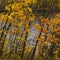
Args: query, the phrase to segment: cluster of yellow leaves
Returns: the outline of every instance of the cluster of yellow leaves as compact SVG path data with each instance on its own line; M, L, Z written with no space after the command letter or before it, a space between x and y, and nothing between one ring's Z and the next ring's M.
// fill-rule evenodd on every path
M25 24L27 25L24 27L29 28L29 24Z
M12 11L19 11L21 6L20 7L20 3L16 3L14 4L13 4L11 8L12 8Z
M58 27L53 30L56 31L56 32L60 30L60 27Z
M5 9L11 12L12 10L12 13L10 13L11 16L16 18L20 20L26 20L27 18L27 14L28 16L28 20L30 21L34 21L35 17L34 14L30 14L32 13L32 9L28 7L30 6L28 5L30 4L26 3L28 1L25 0L25 2L21 1L21 2L18 3L18 2L11 4L7 5ZM25 6L26 6L26 7L25 8Z
M3 23L5 23L7 18L5 15L1 14L0 13L0 18Z
M60 13L59 13L55 15L58 16L56 17L60 18Z
M60 19L56 17L57 18L54 18L52 22L56 24L60 24Z
M59 38L57 38L53 35L50 36L51 42L55 43L53 44L58 44L58 41L57 43L58 39Z
M2 14L0 14L0 18L3 24L4 23L7 21L9 23L13 22L13 18L7 14L6 15Z
M46 45L48 45L48 42L46 41L43 43Z
M60 35L60 13L59 13L55 15L57 16L56 17L52 19L52 23L54 24L55 28L52 30L58 35Z
M29 29L25 29L24 33L25 32L28 32L28 34L30 30Z
M56 28L53 30L57 33L56 34L60 35L60 26Z
M28 8L29 12L32 12L32 9L30 8Z
M35 17L33 13L32 16L29 17L29 21L34 21Z
M38 24L35 24L34 26L36 30L40 32L41 30L41 28L43 28L42 32L47 33L48 33L48 30L46 28L42 27Z
M8 33L11 33L9 34L14 35L15 31L9 30Z
M56 34L60 35L60 32L56 32Z
M4 45L6 48L9 44L9 39L6 39L5 43L4 44Z
M32 48L30 46L26 46L26 50L25 53L27 53L31 52Z
M12 23L13 22L13 18L10 16L8 16L8 23Z
M44 27L42 32L47 33L48 33L48 30L45 28Z
M29 1L25 0L26 3L32 4L36 4L37 2L37 0L27 0Z
M14 46L16 47L16 44L14 42L13 45Z
M34 24L35 29L38 31L40 31L42 27L38 24Z
M20 27L24 24L21 22L19 22L18 25Z
M51 21L47 18L43 18L42 16L40 17L39 17L41 21L41 23L43 23L47 25L48 27L51 23Z
M10 9L11 5L9 5L4 8L9 11L10 11Z
M60 24L60 13L56 14L56 16L53 20L52 22L55 24Z
M43 36L41 36L36 39L39 41L44 42L44 38L46 37Z
M20 38L21 43L24 43L25 42L25 38L23 37Z

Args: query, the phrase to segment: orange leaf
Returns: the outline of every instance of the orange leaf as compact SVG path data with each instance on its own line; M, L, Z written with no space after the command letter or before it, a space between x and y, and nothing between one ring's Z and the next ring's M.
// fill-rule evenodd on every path
M44 33L48 33L48 31L45 27L43 30Z
M35 24L34 26L38 32L39 31L41 30L41 26L39 24Z

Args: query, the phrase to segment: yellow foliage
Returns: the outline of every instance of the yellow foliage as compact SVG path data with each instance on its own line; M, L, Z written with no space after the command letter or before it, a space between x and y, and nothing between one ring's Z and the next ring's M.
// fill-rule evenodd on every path
M29 12L32 12L32 9L30 8L28 8Z
M43 42L45 37L43 36L41 36L37 38L37 40Z
M44 42L45 45L48 45L48 42Z
M27 25L24 27L29 28L29 24L25 24Z
M25 29L25 32L29 32L29 29Z
M6 48L9 44L9 39L4 39L6 40L4 44L4 45Z
M60 35L60 32L56 32L56 34Z
M57 17L59 18L60 17L60 13L56 14Z
M25 40L25 38L23 37L20 38L21 43L23 43Z
M59 31L60 29L60 27L58 27L53 30L55 31Z
M14 17L15 13L14 15L14 12L9 15L12 17Z
M31 36L32 35L31 32L28 32L28 36Z
M29 17L29 21L34 21L35 20L35 16L32 14L33 15Z
M58 18L54 18L52 22L56 24L60 24L60 19Z
M20 4L18 3L16 3L12 5L12 11L19 11L20 9Z
M43 32L46 33L48 33L48 30L45 28L43 28Z
M4 8L9 11L10 11L10 6L9 5Z
M15 32L15 31L8 30L10 31L7 32L13 35Z
M29 1L25 0L25 3L29 4L27 3L31 4L31 0L27 0Z
M25 0L26 3L32 4L36 4L37 2L37 0L27 0L29 1Z
M21 22L19 22L18 25L20 27L24 24Z
M1 15L0 18L4 24L6 22L7 18L5 15Z
M14 44L13 42L13 46L16 46L15 42Z
M13 18L10 16L8 16L8 23L9 23L13 22Z
M41 30L41 26L39 24L35 24L34 26L37 31L40 31Z
M35 15L31 12L33 12L31 8L29 6L30 4L34 4L37 3L37 0L9 0L9 4L6 5L5 9L9 11L5 13L5 12L2 14L0 14L0 19L2 22L0 24L1 24L0 28L1 28L0 32L1 32L0 36L1 34L0 39L1 41L5 41L4 44L3 48L4 47L9 48L11 47L12 49L12 53L14 50L14 48L12 48L17 46L17 48L27 47L25 48L26 50L26 52L30 53L32 50L31 49L29 46L31 45L27 46L23 46L24 44L24 42L28 41L24 39L27 39L29 37L30 39L30 35L31 36L37 40L38 40L38 43L36 43L36 45L33 47L36 48L36 47L39 42L40 45L39 46L38 48L40 48L40 47L43 48L44 43L46 45L49 43L53 42L53 43L58 45L59 40L58 42L59 39L56 38L51 32L51 31L56 32L56 34L60 35L60 31L59 33L60 29L60 27L56 27L60 24L60 14L57 14L57 17L50 20L48 18L40 17L39 16L40 20L40 23L38 24L34 22L34 28L40 33L41 33L41 36L39 36L39 34L34 34L34 35L33 37L30 31L31 27L30 29L30 24L29 23L33 22L35 19ZM20 43L16 44L14 43L13 40L17 42L22 42L19 44ZM9 45L10 42L12 42L13 47L10 46ZM4 38L5 34L7 37L5 37L10 39L6 39ZM45 38L47 35L47 40L45 40ZM41 51L42 49L40 49L41 53L43 52ZM11 23L11 26L8 25ZM47 29L47 27L49 28L51 29ZM33 51L35 50L37 49L32 49L34 50ZM41 43L43 44L40 44L40 41ZM22 45L22 46L19 45L23 44ZM13 55L13 54L14 53L10 54ZM13 1L15 2L10 2ZM7 20L8 17L8 22ZM25 54L25 49L24 52ZM17 2L18 1L20 2ZM5 40L2 40L3 39Z

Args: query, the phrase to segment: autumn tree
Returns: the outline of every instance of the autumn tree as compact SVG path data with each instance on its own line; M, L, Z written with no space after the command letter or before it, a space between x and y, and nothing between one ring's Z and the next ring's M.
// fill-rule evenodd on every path
M34 18L35 18L34 14L32 13L32 9L29 6L30 5L30 2L29 1L25 1L23 0L23 1L18 1L18 0L15 1L14 0L9 0L7 5L6 5L5 10L8 10L8 12L4 14L4 13L0 14L1 24L3 25L1 26L1 36L0 36L0 43L2 41L1 46L0 47L2 48L0 49L0 55L2 55L3 54L3 49L5 44L7 43L7 36L9 35L10 38L8 38L9 41L11 40L11 38L14 38L13 40L15 41L15 40L24 41L22 42L23 43L23 47L22 47L22 55L21 55L23 57L24 54L24 51L25 51L25 45L26 45L27 37L28 37L29 29L30 29L30 24L32 21L34 21ZM16 46L16 43L14 42L13 45ZM10 51L10 56L12 52L12 50ZM10 42L7 45L9 45ZM10 47L13 48L13 47ZM5 42L6 41L6 43ZM12 35L12 36L11 35ZM11 36L11 37L10 36ZM7 47L8 48L8 47ZM16 48L17 49L17 48Z
M3 11L1 11L0 16L0 56L11 57L18 57L16 58L21 57L23 59L25 59L27 56L27 60L29 60L29 56L31 60L33 60L37 57L41 60L40 58L41 56L43 60L45 59L45 60L49 59L47 58L49 57L53 60L54 55L56 57L58 57L60 54L60 13L53 17L54 18L48 17L48 16L50 12L48 12L48 14L44 16L45 15L41 16L38 15L38 19L36 20L35 20L37 16L35 16L35 10L33 14L33 9L34 8L36 8L34 7L38 5L39 8L46 8L46 7L50 9L58 8L55 6L59 6L55 3L58 1L52 0L41 0L43 1L39 0L8 0L4 1L6 0L1 0L0 3L0 9L1 7ZM27 45L28 36L29 38L31 34L31 36L33 37L35 38L32 40L36 41L31 43L34 43L34 45L32 46L29 45L28 47L29 42ZM35 36L32 36L31 33L31 28L32 24L35 31L36 30L37 33L38 31L38 34L35 34ZM31 7L33 6L33 8ZM31 41L31 39L29 40ZM44 12L43 13L44 15ZM37 23L38 22L40 23Z
M40 33L36 36L36 44L35 44L35 47L33 51L32 59L31 60L33 59L34 56L36 51L36 52L37 46L38 45L38 54L40 58L42 55L45 56L44 59L47 59L48 56L52 57L51 56L54 56L54 52L57 50L57 47L60 43L57 42L59 41L59 36L60 34L59 34L60 32L59 31L60 29L59 28L60 27L59 24L60 24L60 19L59 18L60 15L58 14L56 15L56 17L52 19L44 18L43 17L40 17L40 23L39 24L36 24L34 26L37 31ZM51 45L49 45L50 43ZM50 47L50 49L48 49ZM45 53L46 55L44 55ZM54 48L53 47L54 47ZM47 53L48 52L48 53ZM47 53L47 54L46 53Z

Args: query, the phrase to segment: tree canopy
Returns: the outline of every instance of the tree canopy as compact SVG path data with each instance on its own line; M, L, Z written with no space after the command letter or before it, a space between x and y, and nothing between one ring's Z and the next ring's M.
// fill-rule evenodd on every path
M46 8L53 10L52 9L56 9L60 8L60 0L41 0L43 1L39 0L0 0L0 9L1 7L0 12L0 59L4 60L5 59L11 59L9 60L13 59L12 60L16 59L17 60L17 59L20 60L45 60L43 59L48 60L60 60L60 12L58 13L56 13L53 11L51 16L50 13L52 13L47 11L47 13L46 13L47 15L44 15L44 11L40 16L37 12L32 9L43 9L41 8L45 9L43 8L47 9ZM36 12L36 14L34 13ZM54 17L53 15L54 13Z

